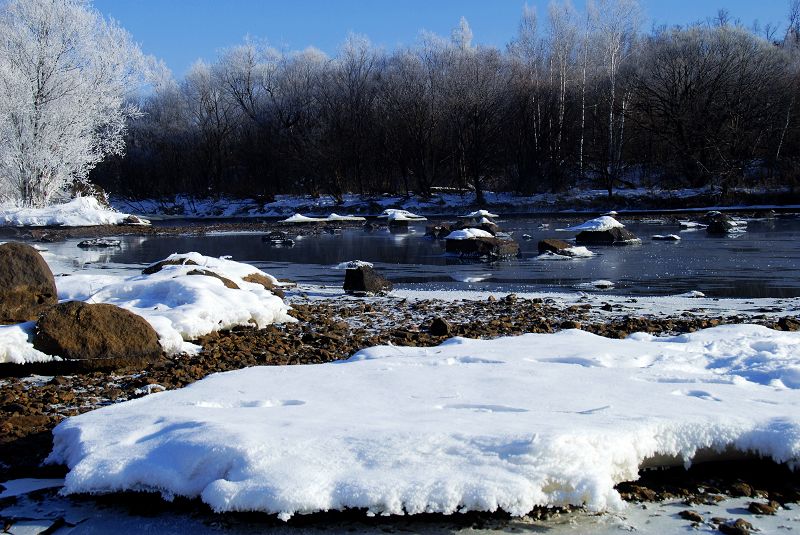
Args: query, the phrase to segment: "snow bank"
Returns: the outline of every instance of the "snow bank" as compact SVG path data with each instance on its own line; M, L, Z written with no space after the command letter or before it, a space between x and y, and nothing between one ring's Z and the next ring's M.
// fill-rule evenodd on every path
M625 226L611 216L601 216L597 218L589 220L579 225L556 230L563 231L573 231L577 232L584 231L606 231L615 228L622 228Z
M102 207L94 197L78 197L66 203L54 205L43 208L19 208L7 203L0 205L0 224L10 226L75 226L116 225L122 223L131 215ZM149 224L148 220L138 219L144 224Z
M170 496L199 496L216 511L264 511L282 516L351 507L389 514L502 509L520 516L540 504L584 504L593 510L624 506L613 485L636 478L640 463L657 455L678 456L689 462L699 449L735 447L783 462L800 461L800 333L775 331L752 325L735 324L664 339L638 333L622 341L573 330L484 341L455 338L435 348L381 346L363 350L346 362L303 366L259 367L214 375L187 387L107 407L65 420L54 431L54 449L48 460L69 466L65 493L101 493L122 490L154 490Z
M463 240L477 238L491 238L495 237L489 232L481 229L469 228L453 231L445 237L445 239L452 240Z
M167 353L194 352L199 347L187 341L209 333L239 325L254 325L261 328L269 324L297 321L288 314L289 307L279 298L259 284L243 281L244 277L253 274L263 275L274 284L279 285L275 278L249 265L222 258L207 257L196 253L170 255L169 260L190 260L196 264L168 265L155 274L130 276L118 275L77 274L56 279L60 299L82 300L91 303L109 303L119 306L143 317L158 333L160 343ZM7 362L23 363L53 360L52 356L46 355L34 349L31 342L33 322L28 324L0 327L0 363ZM189 271L209 271L234 282L240 289L227 288L221 280L212 276L188 275Z

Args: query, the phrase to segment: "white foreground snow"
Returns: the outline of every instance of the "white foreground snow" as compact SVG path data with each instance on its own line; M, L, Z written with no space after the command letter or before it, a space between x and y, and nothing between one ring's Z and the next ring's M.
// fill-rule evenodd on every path
M66 203L54 205L43 208L21 208L8 204L0 204L0 224L10 226L77 226L110 225L120 224L131 215L102 207L94 197L78 197ZM139 219L144 224L150 224L147 220Z
M557 230L562 231L574 231L578 232L583 231L606 231L615 228L623 228L624 225L611 216L602 216L587 221L582 224Z
M800 461L800 335L749 325L719 327L677 337L659 338L639 333L621 341L572 330L483 341L456 338L433 348L381 346L361 351L347 362L317 365L253 368L214 375L180 390L159 393L69 418L54 429L54 449L48 460L69 465L65 493L153 490L171 496L199 496L216 511L255 510L276 513L285 519L294 514L351 507L387 514L501 509L520 516L540 504L584 504L591 509L623 508L614 483L637 478L639 464L657 455L678 456L688 463L701 448L721 451L729 446L784 462Z
M464 240L478 238L493 238L494 236L489 232L481 229L471 228L464 229L458 230L453 231L444 238L450 240Z
M198 253L172 254L169 259L192 260L196 265L166 265L156 274L128 276L120 275L78 274L58 278L56 282L60 300L79 300L91 303L109 303L119 306L143 317L158 333L160 344L168 354L197 351L198 347L188 341L209 333L239 325L254 325L261 328L269 324L296 321L288 313L289 307L279 298L259 284L243 281L244 277L253 274L261 274L277 285L276 279L252 266L227 259L207 257ZM0 327L0 363L8 362L19 363L46 361L54 358L34 349L32 343L33 322L19 325ZM227 288L222 281L212 276L188 275L189 271L209 271L233 281L240 289Z

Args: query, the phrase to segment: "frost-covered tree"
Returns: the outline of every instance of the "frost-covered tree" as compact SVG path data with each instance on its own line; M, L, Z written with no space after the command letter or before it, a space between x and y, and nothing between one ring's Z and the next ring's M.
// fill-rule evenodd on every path
M144 57L127 32L115 23L107 21L84 0L8 0L0 3L0 197L25 206L43 206L63 196L72 183L85 181L90 170L107 155L123 152L126 120L138 113L136 107L127 103L133 91L142 82L145 62Z

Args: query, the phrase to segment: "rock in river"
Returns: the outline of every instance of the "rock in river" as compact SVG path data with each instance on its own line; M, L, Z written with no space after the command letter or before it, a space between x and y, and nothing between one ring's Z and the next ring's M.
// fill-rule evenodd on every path
M352 269L348 268L345 273L344 289L348 294L363 295L373 295L384 294L392 290L392 283L376 272L373 268L366 265L362 265Z

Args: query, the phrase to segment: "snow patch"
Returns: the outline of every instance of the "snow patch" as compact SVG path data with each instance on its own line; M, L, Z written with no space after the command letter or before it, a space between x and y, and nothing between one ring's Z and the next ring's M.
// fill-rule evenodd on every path
M374 267L372 263L360 260L350 260L352 261L342 262L333 268L339 270L353 269L357 269L361 267L367 267L371 268Z
M377 217L387 219L391 222L396 221L424 221L428 218L413 213L405 210L395 209L386 209Z

